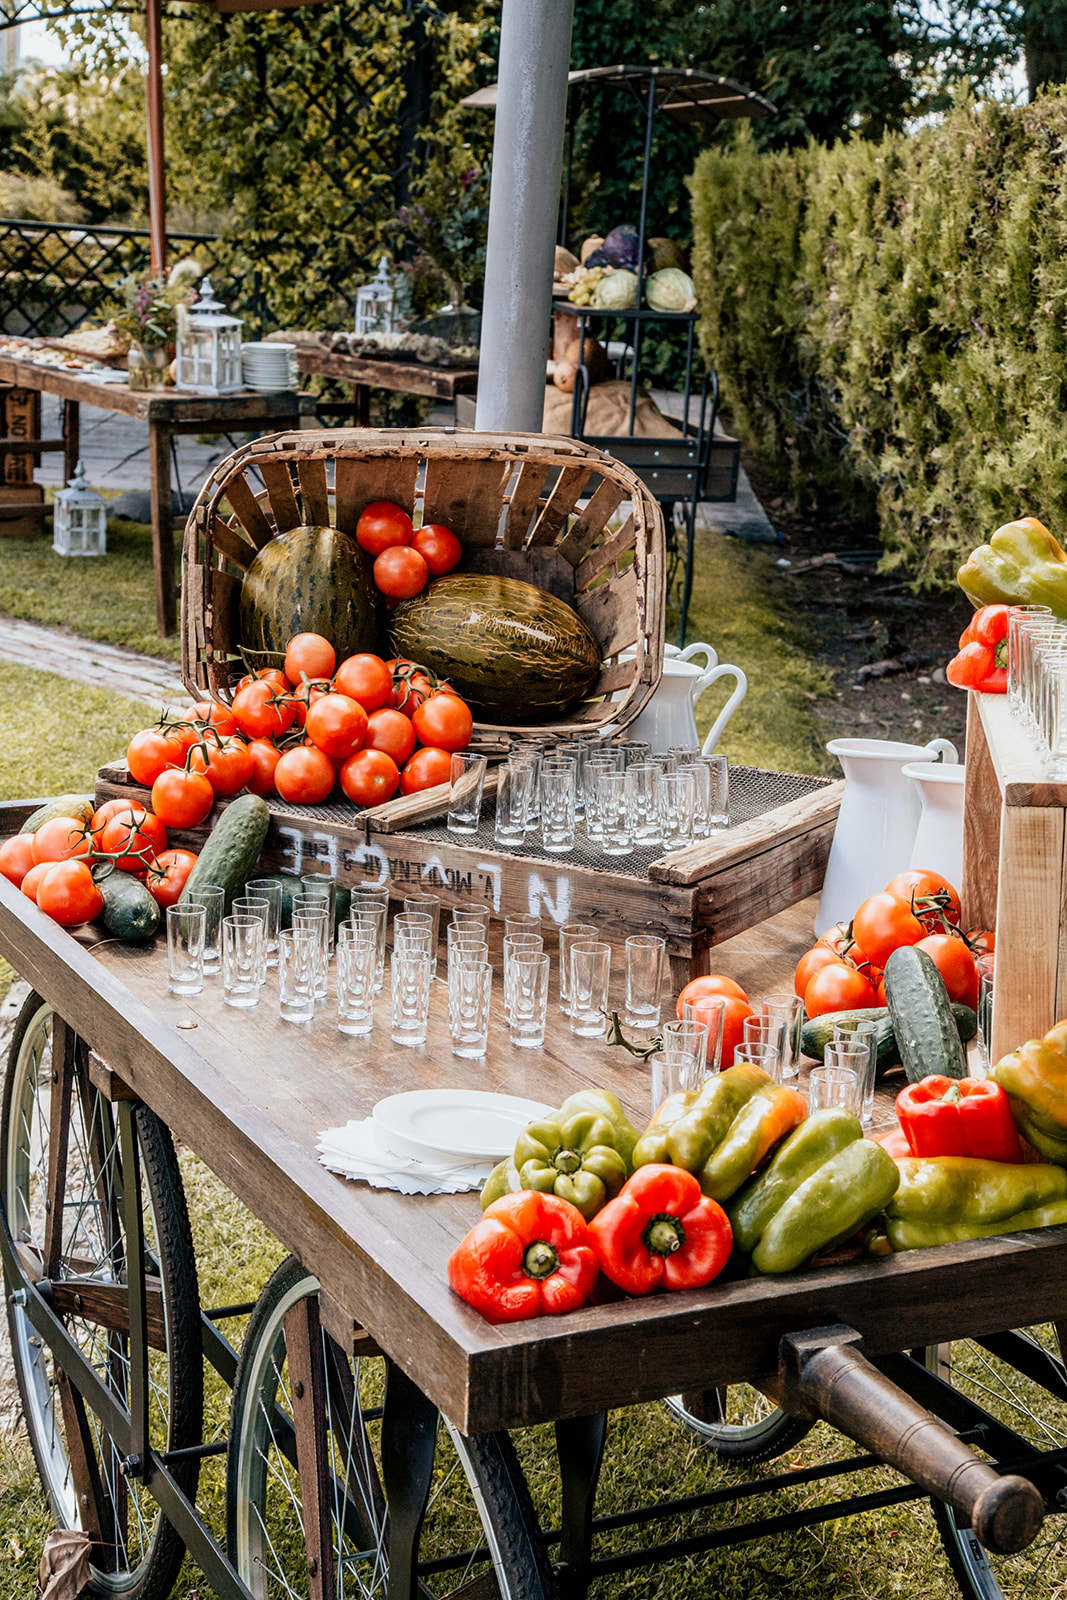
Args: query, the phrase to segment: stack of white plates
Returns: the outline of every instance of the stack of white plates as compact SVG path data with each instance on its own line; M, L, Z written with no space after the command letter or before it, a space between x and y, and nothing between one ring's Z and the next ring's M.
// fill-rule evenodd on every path
M242 344L242 379L246 388L256 392L277 392L295 389L298 383L298 375L295 345L276 342L253 342Z

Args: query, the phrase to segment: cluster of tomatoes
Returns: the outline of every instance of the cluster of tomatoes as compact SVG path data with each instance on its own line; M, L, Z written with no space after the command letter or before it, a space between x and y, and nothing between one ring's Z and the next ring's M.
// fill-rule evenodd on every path
M133 800L111 799L98 808L88 822L82 817L56 816L43 823L35 833L13 835L0 844L0 872L60 925L72 928L93 920L103 910L103 898L92 871L98 864L109 863L112 869L133 873L142 880L161 908L176 904L197 856L188 850L169 848L168 831L161 819Z
M856 912L850 924L840 924L823 935L797 964L794 987L809 1018L838 1011L885 1006L883 970L890 954L900 946L914 946L926 952L939 970L950 999L976 1009L981 974L992 969L995 946L994 933L984 930L960 931L960 896L942 875L927 870L913 869L895 876L883 892L867 898Z
M373 579L379 591L392 605L420 594L431 578L442 576L455 568L462 555L462 544L451 530L441 524L425 524L416 531L409 514L394 503L379 500L367 506L359 518L356 531L357 544L373 558Z
M354 805L371 806L449 781L452 753L467 749L474 722L466 703L415 663L358 653L337 665L333 646L320 635L305 632L290 640L282 669L263 669L240 680L230 708L214 702L199 703L177 720L138 731L128 745L127 762L133 780L152 790L152 810L168 827L191 828L205 821L216 798L228 798L245 789L266 798L276 794L291 803L314 805L327 799L337 783Z

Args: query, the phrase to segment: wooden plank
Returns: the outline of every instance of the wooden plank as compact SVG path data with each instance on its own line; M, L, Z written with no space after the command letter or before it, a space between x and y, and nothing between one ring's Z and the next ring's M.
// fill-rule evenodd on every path
M255 551L261 549L274 537L275 531L260 505L260 501L244 476L239 474L231 477L227 483L225 496ZM220 544L215 529L221 520L217 515L212 528L213 543ZM250 558L237 564L247 567L250 562Z
M526 547L533 547L554 544L576 506L594 470L592 466L585 464L576 466L565 466L560 472L542 511L530 530L526 540Z
M326 1392L322 1337L316 1298L306 1297L297 1301L286 1314L284 1323L307 1561L309 1600L329 1600L334 1594L335 1568L331 1521L332 1497L330 1450L326 1419Z
M770 847L784 844L804 833L836 822L844 790L844 780L836 780L760 816L739 824L652 863L648 870L652 880L675 884L692 884L741 864Z
M703 942L709 946L730 939L821 889L837 819L831 818L699 882L697 888L696 915Z
M427 460L423 498L423 523L441 523L451 528L466 545L491 547L496 544L500 525L504 487L513 470L513 461L489 456L432 456Z
M325 460L319 456L306 459L298 459L296 465L303 508L303 521L314 526L330 526L329 501Z
M447 814L451 786L447 782L409 796L400 796L381 805L364 810L359 820L363 823L368 834L401 832L418 824L443 817ZM494 769L486 772L483 789L483 800L493 799L497 790L498 774Z
M963 832L963 869L960 887L964 927L993 928L996 913L1002 796L977 702L986 697L971 693L968 697L966 748L966 775Z
M125 1283L104 1283L80 1276L55 1276L50 1279L50 1300L55 1310L62 1314L74 1315L101 1328L124 1335L129 1335L129 1302L128 1289ZM161 1279L146 1275L146 1339L150 1348L165 1352L167 1348L166 1326Z
M593 548L578 565L575 572L575 585L578 590L586 589L594 579L614 565L619 558L633 549L635 540L635 523L632 513L615 534L607 530L601 543Z
M974 696L1005 805L1016 807L1067 807L1067 783L1049 780L1033 741L1011 714L1006 695L981 694Z
M518 550L523 546L530 523L537 509L549 470L546 465L525 460L520 466L518 478L510 495L504 534L504 544L507 549Z
M381 499L389 500L407 510L410 514L414 512L418 459L414 454L391 455L378 454L358 455L338 453L335 466L335 505L336 525L342 531L354 536L359 516L368 504Z
M574 566L578 565L595 540L605 531L612 516L627 496L624 487L614 479L602 479L592 496L557 546L558 553Z
M990 1059L995 1061L1027 1039L1042 1036L1057 1019L1056 1004L1059 982L1065 819L1063 810L1034 806L1005 806L1001 823L996 924L997 959Z
M478 372L476 368L444 368L422 363L391 361L322 350L319 346L297 345L297 365L301 373L329 376L353 383L392 391L419 394L451 402L458 393L473 393L477 386Z
M301 517L288 464L282 461L275 461L262 457L257 459L257 466L265 485L272 515L278 532L284 532L301 525Z
M596 638L604 658L608 659L635 644L641 631L641 619L638 607L639 594L637 576L632 567L608 584L575 595L575 608Z
M249 543L234 527L232 523L217 515L212 521L211 530L211 544L244 572L251 566L257 548ZM263 522L269 527L264 517Z
M164 637L172 635L176 628L176 600L174 574L173 515L170 469L170 434L162 424L152 423L149 430L151 513L157 633Z

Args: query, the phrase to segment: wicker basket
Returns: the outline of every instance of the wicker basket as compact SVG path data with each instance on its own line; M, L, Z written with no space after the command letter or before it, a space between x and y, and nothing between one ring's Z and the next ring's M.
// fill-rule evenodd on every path
M362 509L374 500L389 499L426 521L451 527L465 546L460 570L505 575L535 584L573 605L602 649L603 667L588 696L565 718L534 726L476 724L474 742L486 748L506 748L511 740L536 736L595 737L627 726L651 697L661 677L664 639L664 527L659 505L632 469L577 441L533 435L454 434L450 431L327 430L276 434L243 446L218 465L203 485L187 524L183 553L182 606L183 677L190 690L228 700L245 667L237 651L237 603L242 577L259 549L277 534L302 524L333 524L352 536Z

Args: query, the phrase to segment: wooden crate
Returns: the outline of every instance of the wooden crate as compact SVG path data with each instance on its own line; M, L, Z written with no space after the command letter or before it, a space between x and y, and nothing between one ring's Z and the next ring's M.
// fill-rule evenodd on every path
M488 902L495 917L526 911L542 916L546 925L586 919L617 944L627 933L652 932L666 937L675 987L708 969L709 949L816 892L821 887L844 782L735 766L731 768L732 827L667 856L648 850L623 859L590 855L581 838L573 855L549 855L535 847L521 851L502 850L493 841L491 801L485 805L479 834L461 844L434 815L436 803L425 795L362 812L344 800L306 808L271 799L272 820L261 860L263 871L328 873L340 884L387 886L395 899L419 888L438 893L446 906ZM124 763L100 770L96 800L128 796L147 802L148 792L132 784ZM198 850L221 809L217 807L205 827L171 834L172 843Z
M993 1062L1028 1039L1043 1035L1059 1019L1067 1016L1067 783L1048 780L1033 743L1010 714L1006 696L970 694L968 711L962 900L965 927L996 928L995 992L990 1053Z
M332 430L272 435L241 447L218 466L204 483L188 523L183 554L182 603L183 677L191 690L227 700L244 669L236 631L237 601L242 577L259 549L278 533L303 524L331 522L350 536L366 504L384 498L453 529L465 547L459 570L507 575L534 584L571 603L596 638L604 664L586 699L554 723L502 725L475 723L474 746L500 749L530 736L595 737L627 726L655 692L661 674L664 636L664 533L662 513L653 495L630 468L579 442L536 435L457 435L451 431Z

